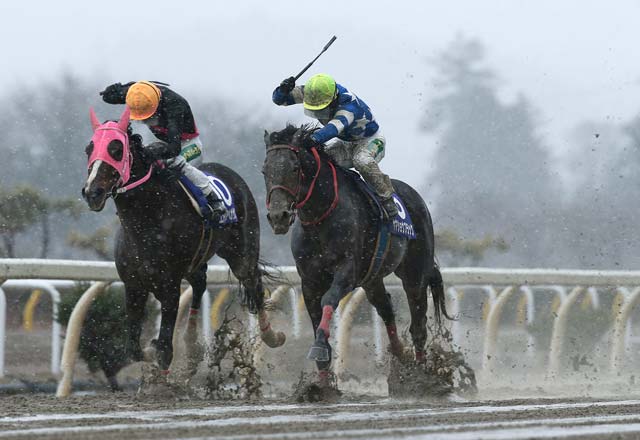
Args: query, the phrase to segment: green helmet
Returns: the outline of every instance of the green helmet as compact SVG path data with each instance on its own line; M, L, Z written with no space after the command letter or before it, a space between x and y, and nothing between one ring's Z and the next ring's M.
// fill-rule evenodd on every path
M303 104L305 109L310 110L320 110L329 106L336 96L337 92L337 88L335 80L330 76L326 74L316 74L309 79L305 85L304 90L304 100Z

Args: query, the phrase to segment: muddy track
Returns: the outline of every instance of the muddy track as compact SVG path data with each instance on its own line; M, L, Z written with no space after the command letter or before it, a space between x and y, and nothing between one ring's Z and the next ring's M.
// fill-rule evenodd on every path
M108 439L211 438L240 439L334 439L338 438L371 439L412 438L463 439L481 438L494 439L559 438L638 438L640 434L640 400L547 399L459 402L412 402L383 399L362 400L345 398L334 404L298 404L268 400L240 403L188 400L155 401L151 399L139 399L129 394L116 396L105 394L96 396L77 396L61 401L47 395L12 396L0 399L0 438L85 439L103 438Z

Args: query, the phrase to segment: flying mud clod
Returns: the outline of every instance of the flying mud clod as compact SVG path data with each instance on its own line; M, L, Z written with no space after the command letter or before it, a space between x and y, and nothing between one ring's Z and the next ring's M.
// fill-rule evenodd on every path
M242 324L234 318L229 318L225 315L222 325L216 330L210 350L210 355L208 364L209 368L206 381L206 397L210 399L249 399L262 397L262 381L254 363L253 348L253 341L247 337Z

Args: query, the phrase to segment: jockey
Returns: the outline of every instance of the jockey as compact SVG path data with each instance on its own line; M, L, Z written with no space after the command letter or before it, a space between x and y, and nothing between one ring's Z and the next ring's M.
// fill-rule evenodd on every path
M338 83L330 75L318 74L311 77L304 86L296 86L294 77L286 78L273 92L272 99L275 104L284 106L303 103L305 114L318 120L324 126L312 134L310 140L314 145L323 144L331 140L325 149L337 165L346 168L354 167L375 190L389 219L393 218L399 212L392 197L394 190L389 177L380 170L378 164L385 154L385 139L367 104Z
M162 83L140 81L125 84L117 83L108 86L100 94L105 102L112 104L128 104L131 114L131 119L143 122L160 141L152 143L144 147L143 154L148 161L164 160L168 168L184 175L203 192L209 206L209 211L202 214L213 223L217 224L226 211L224 203L213 189L207 176L195 166L202 163L203 148L190 106L185 99Z

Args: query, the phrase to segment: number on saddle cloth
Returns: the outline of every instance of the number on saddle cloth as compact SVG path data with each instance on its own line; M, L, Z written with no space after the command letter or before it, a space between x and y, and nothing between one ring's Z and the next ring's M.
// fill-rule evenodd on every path
M208 227L218 227L230 224L237 223L238 219L235 207L235 202L232 194L227 185L220 179L206 172L205 173L209 180L213 190L225 205L227 213L220 218L220 222L216 225L209 224L208 221L205 222ZM183 187L197 203L199 208L198 213L202 217L202 212L208 209L208 203L205 196L202 191L185 176L181 175L179 179Z
M389 226L389 232L394 235L411 239L416 239L415 230L409 213L404 203L397 193L393 193L392 197L398 209L398 214L392 220ZM384 217L384 210L374 190L362 177L359 173L354 170L346 170L348 175L354 180L357 186L367 197L373 206L377 208L378 217L381 221Z

